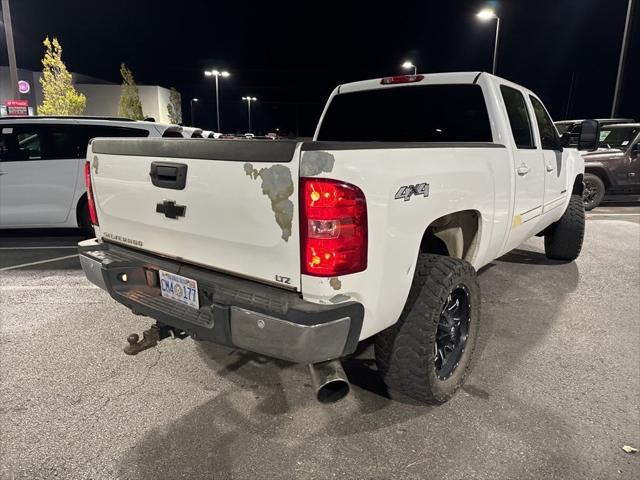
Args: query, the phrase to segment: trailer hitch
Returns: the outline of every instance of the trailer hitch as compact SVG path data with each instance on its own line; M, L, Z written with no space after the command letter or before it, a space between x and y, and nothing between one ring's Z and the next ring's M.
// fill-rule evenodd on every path
M135 355L145 350L156 346L160 341L170 337L180 339L184 339L189 335L185 332L172 327L160 324L156 324L149 329L142 332L143 337L141 341L137 333L130 334L127 338L128 345L124 347L124 353L131 355Z

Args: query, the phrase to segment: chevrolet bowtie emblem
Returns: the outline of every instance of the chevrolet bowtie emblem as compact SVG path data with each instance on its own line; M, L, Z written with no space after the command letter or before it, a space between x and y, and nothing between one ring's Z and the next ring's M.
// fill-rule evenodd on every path
M168 218L176 219L185 215L186 206L182 205L176 205L176 201L168 201L166 200L161 203L158 203L156 207L156 213L162 213Z

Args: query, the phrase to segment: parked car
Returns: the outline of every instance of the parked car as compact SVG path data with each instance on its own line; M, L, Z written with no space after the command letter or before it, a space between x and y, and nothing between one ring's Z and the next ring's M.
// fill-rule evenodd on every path
M582 123L585 120L561 120L554 123L560 135L569 134L573 137L569 143L571 146L575 146L579 137ZM603 126L613 124L632 123L636 120L629 118L606 118L604 119L596 119L602 127Z
M543 236L547 258L572 262L581 252L585 222L582 197L584 162L577 150L564 147L541 100L527 89L491 74L474 72L394 76L340 85L331 93L312 142L260 139L219 142L118 139L97 139L88 147L87 168L96 238L79 244L80 260L88 279L133 311L158 321L140 337L130 335L125 352L134 355L171 335L215 342L294 362L308 364L320 399L330 400L346 393L348 386L338 359L354 352L359 342L375 336L375 357L381 377L390 388L426 403L444 403L460 387L469 369L481 323L480 294L476 271L535 235ZM580 148L596 149L598 123L586 120L582 126Z
M583 153L586 172L584 178L585 185L584 196L585 210L592 210L600 204L606 194L633 194L640 193L640 123L626 123L603 126L600 131L599 142L599 147L597 151Z
M95 137L160 137L169 125L143 121L134 121L123 118L74 117L39 117L0 117L0 229L41 227L77 227L90 229L89 213L84 182L84 167L88 141Z

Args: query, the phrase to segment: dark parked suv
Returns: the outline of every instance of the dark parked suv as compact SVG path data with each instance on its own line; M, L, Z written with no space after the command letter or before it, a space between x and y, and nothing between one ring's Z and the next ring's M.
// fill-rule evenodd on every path
M601 126L600 141L598 150L591 152L581 152L585 161L584 192L585 209L590 210L598 206L602 200L605 194L624 193L640 193L640 123L626 123Z
M576 142L580 132L583 120L562 120L554 122L554 123L560 135L567 133L571 134L576 137ZM602 127L603 126L612 124L633 123L636 121L630 118L599 118L601 119L596 119Z

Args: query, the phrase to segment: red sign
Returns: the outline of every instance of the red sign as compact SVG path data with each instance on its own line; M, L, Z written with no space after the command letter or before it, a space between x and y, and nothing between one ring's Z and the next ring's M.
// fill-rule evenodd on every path
M28 116L28 107L29 105L28 100L7 100L5 103L8 115Z

